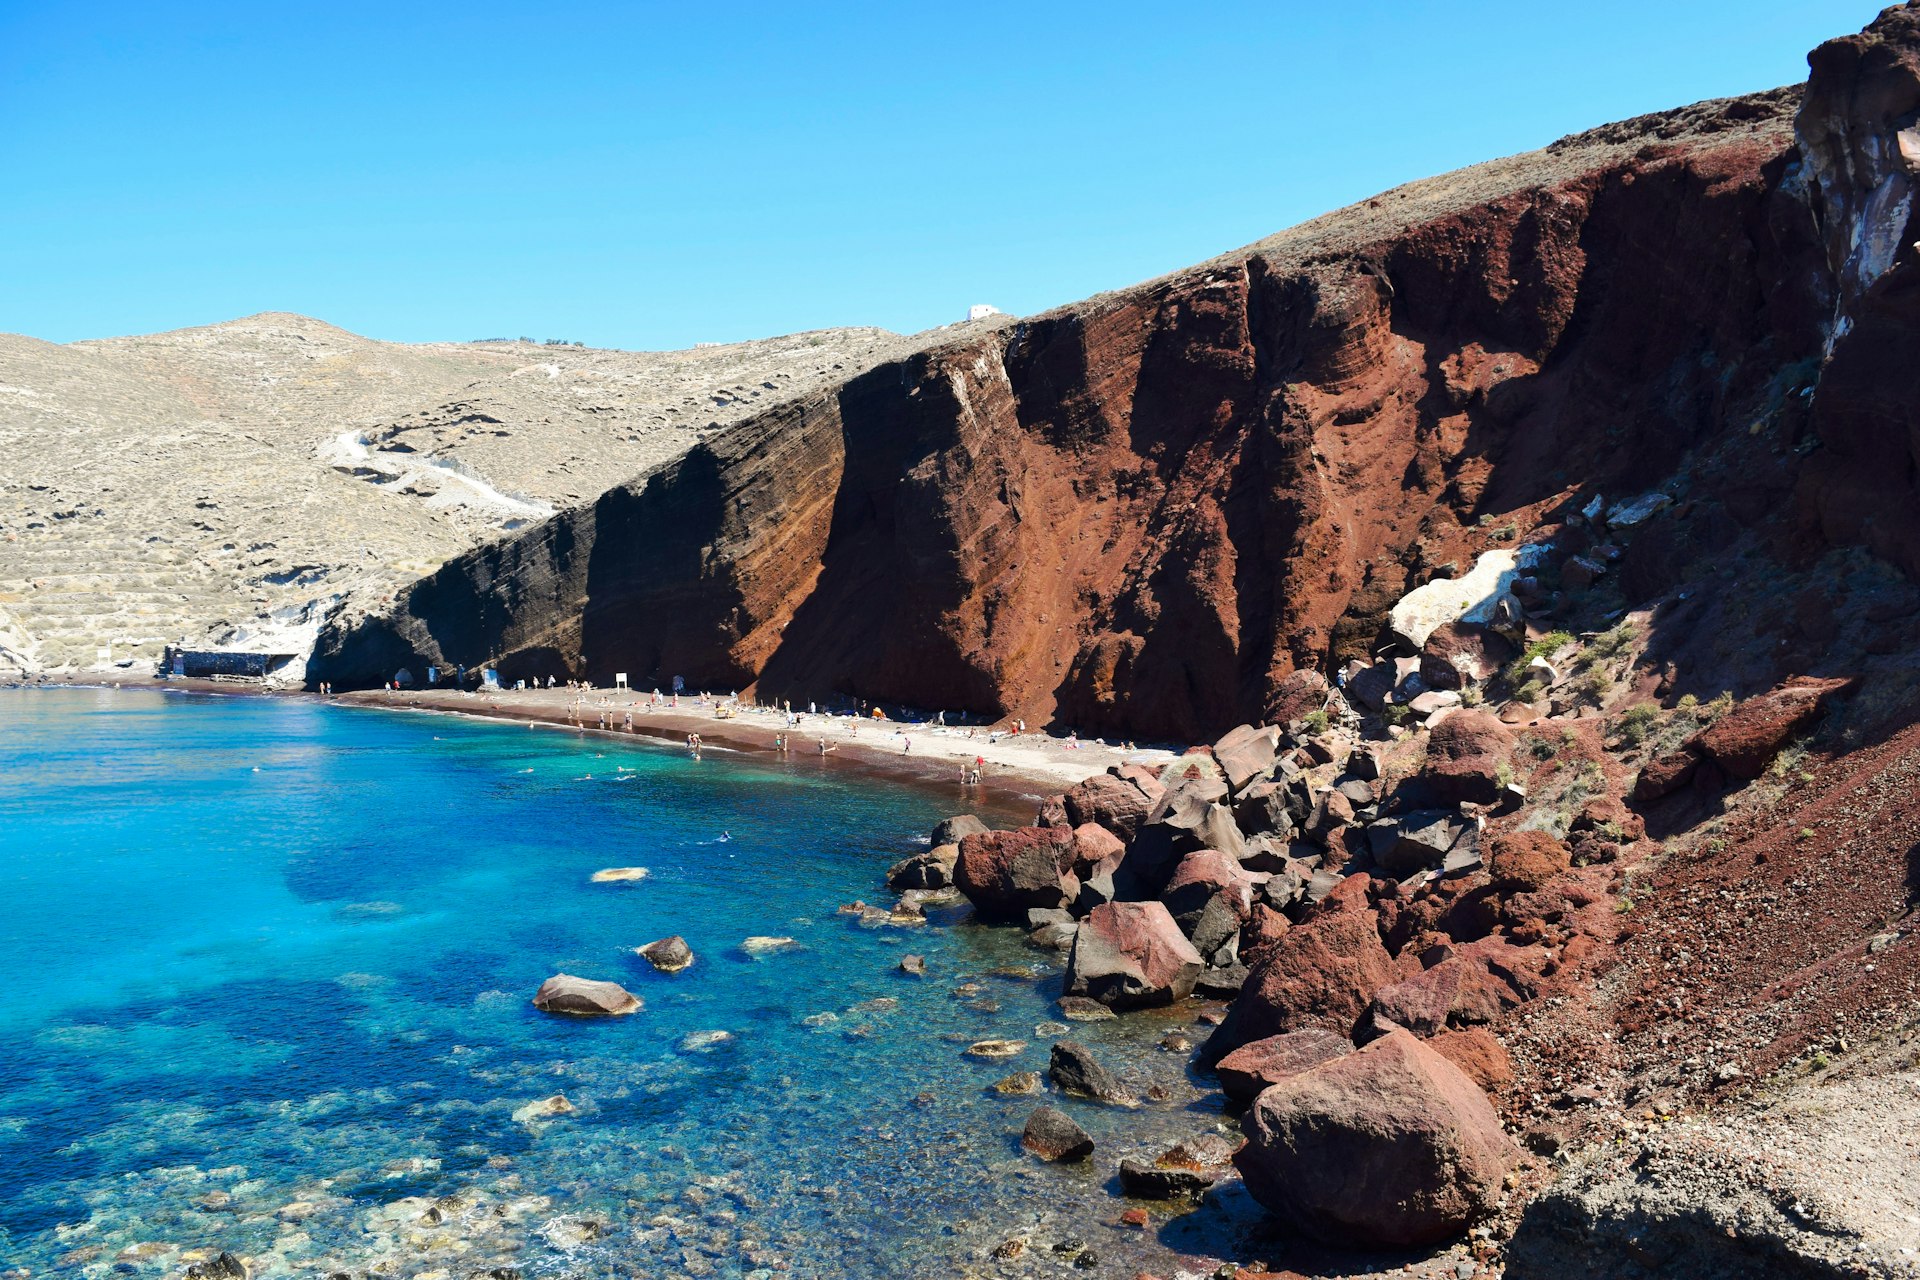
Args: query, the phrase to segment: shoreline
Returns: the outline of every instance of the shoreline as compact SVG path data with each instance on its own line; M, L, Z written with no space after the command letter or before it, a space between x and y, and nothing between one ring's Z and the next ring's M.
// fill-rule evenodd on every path
M765 763L813 761L893 783L921 786L940 784L962 788L964 800L994 806L1022 806L1128 761L1170 762L1177 754L1162 748L1128 750L1091 740L1072 747L1038 730L989 740L989 727L941 726L823 714L801 715L801 725L790 729L778 709L741 707L724 720L710 706L652 707L644 694L622 690L504 690L467 693L448 690L354 690L329 695L200 679L130 676L119 679L82 679L13 685L18 688L146 689L201 695L301 699L354 708L464 716L566 731L595 740L644 740L682 746L688 733L699 733L704 745ZM582 718L591 722L604 709L618 723L632 710L634 729L574 725L567 719L570 703L583 696ZM962 784L960 769L984 759L980 783ZM786 733L794 744L785 754L775 750L774 738ZM823 738L832 748L823 756L818 749ZM912 751L902 750L903 734Z

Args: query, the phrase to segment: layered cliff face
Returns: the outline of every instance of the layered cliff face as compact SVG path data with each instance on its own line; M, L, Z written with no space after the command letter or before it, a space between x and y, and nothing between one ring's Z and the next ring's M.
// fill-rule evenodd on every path
M757 689L763 698L846 696L1048 720L1093 732L1185 739L1280 711L1285 676L1369 649L1386 610L1408 587L1551 519L1577 489L1618 491L1662 480L1692 452L1775 411L1822 352L1836 289L1793 144L1798 91L1781 90L1612 125L1535 153L1401 188L1187 272L881 365L836 389L762 415L655 473L508 542L460 557L402 597L390 615L323 635L314 678L371 683L406 665L498 662L504 676L563 674Z

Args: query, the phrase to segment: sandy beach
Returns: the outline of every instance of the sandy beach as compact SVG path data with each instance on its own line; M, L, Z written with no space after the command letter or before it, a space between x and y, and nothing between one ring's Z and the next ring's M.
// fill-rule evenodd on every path
M679 743L696 732L706 747L773 757L776 737L787 736L790 757L915 782L946 782L959 786L963 768L978 765L982 780L968 791L1003 802L1059 790L1125 761L1169 762L1175 754L1163 749L1128 750L1099 742L1056 738L1035 730L1016 735L979 726L944 726L841 715L803 714L791 729L782 710L744 706L702 705L683 695L679 707L651 705L650 694L620 690L573 690L559 688L470 692L447 690L364 690L331 695L327 700L344 705L471 715L606 737L639 736ZM569 709L578 701L584 728L570 724ZM602 711L613 728L597 728Z

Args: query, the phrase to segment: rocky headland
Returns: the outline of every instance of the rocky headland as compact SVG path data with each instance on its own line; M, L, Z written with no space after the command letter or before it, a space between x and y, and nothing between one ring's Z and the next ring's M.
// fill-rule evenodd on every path
M1198 1016L1192 1064L1240 1114L1229 1153L1182 1151L1116 1171L1121 1195L1250 1196L1299 1241L1404 1248L1459 1275L1914 1275L1920 1212L1909 1176L1915 1108L1914 770L1920 766L1914 366L1905 351L1920 268L1910 189L1920 165L1920 8L1901 6L1811 54L1808 83L1610 124L1534 152L1402 187L1184 272L1050 313L965 332L744 421L645 477L444 565L378 616L322 633L313 669L363 685L427 663L736 688L763 701L834 696L1015 718L1112 737L1212 742L1170 763L1122 764L1044 801L1026 828L960 831L895 870L902 893L960 889L983 920L1016 925L1066 960L1062 1016ZM1085 1160L1075 1109L1109 1105L1055 1079L1025 1144L1042 1161Z
M1038 316L977 324L811 381L627 467L613 450L586 484L486 473L555 511L458 535L354 609L319 614L309 679L364 689L430 666L530 677L737 690L749 701L863 700L1124 739L1210 743L1168 758L1124 759L1041 800L1026 826L952 819L888 873L894 907L848 906L880 928L960 893L979 922L1018 929L1062 965L1061 1023L1136 1019L1230 1117L1148 1154L1093 1139L1177 1095L1069 1048L993 1087L1034 1103L1017 1143L1039 1178L1109 1171L1114 1232L1152 1226L1171 1249L1218 1275L1339 1274L1403 1265L1428 1276L1909 1276L1920 1274L1920 1193L1915 1193L1920 782L1920 367L1907 352L1920 310L1920 6L1907 4L1811 52L1808 83L1642 117L1381 195L1181 273ZM982 1274L1102 1264L1098 1251L1024 1231L980 1252ZM1036 1028L967 1044L983 1064L1019 1054Z

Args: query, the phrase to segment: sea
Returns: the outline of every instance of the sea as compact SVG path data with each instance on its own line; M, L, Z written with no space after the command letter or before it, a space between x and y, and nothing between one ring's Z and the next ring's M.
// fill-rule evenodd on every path
M1058 1021L1062 958L949 906L921 925L883 925L841 909L859 900L886 905L885 868L926 845L933 822L972 803L955 785L910 787L812 757L787 761L448 716L340 707L306 699L60 687L0 692L0 1089L0 1276L169 1277L227 1250L261 1277L730 1277L1113 1273L1204 1255L1232 1207L1123 1223L1116 1161L1227 1122L1167 1035L1204 1036L1185 1009L1073 1025ZM1044 1072L1052 1040L1080 1038L1157 1103L1134 1111L994 1090L1011 1072ZM646 1007L628 1017L578 1020L538 1012L530 997L557 972L623 983ZM1021 1125L1040 1101L1068 1108L1097 1141L1095 1161L1046 1166L1019 1150ZM697 957L683 973L657 973L634 948L681 934ZM1014 1057L981 1061L962 1052L985 1038L1022 1041ZM596 884L595 870L639 866L645 879ZM1030 801L1010 795L988 819L1010 823ZM909 952L926 958L924 978L900 970ZM742 946L753 937L792 940L761 951Z

